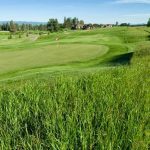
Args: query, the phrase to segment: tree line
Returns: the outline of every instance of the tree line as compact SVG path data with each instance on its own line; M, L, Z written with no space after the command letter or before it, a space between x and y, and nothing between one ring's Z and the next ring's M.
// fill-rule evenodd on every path
M6 23L0 24L0 31L8 31L12 32L23 31L35 30L42 31L46 31L55 32L65 29L79 29L83 28L84 24L84 21L83 20L79 20L79 19L75 17L76 18L66 18L65 16L63 23L58 23L60 22L56 19L49 19L48 23L46 24L35 25L31 24L18 24L12 20L12 21Z
M11 21L6 23L0 24L0 31L10 31L10 32L25 31L33 30L46 31L47 30L47 26L48 25L44 24L37 25L27 24L22 23L24 24L18 24L13 21Z
M47 24L34 25L32 24L18 24L13 21L8 22L6 23L0 24L0 31L11 31L9 32L14 33L18 31L27 31L34 30L43 31L56 32L66 29L70 29L74 30L79 29L87 29L103 27L105 26L102 24L85 24L83 20L79 20L79 19L75 17L73 18L66 18L65 16L63 23L59 23L58 19L49 19L49 22L48 20ZM130 26L130 24L124 23L123 23L119 25L117 21L115 26ZM150 26L150 20L149 18L147 25L149 28Z
M69 18L65 17L63 23L61 23L57 20L59 19L49 19L49 21L47 23L38 25L28 24L17 24L16 22L12 21L6 23L0 24L0 31L10 31L12 33L26 31L26 32L31 30L34 31L34 30L37 31L46 31L53 32L64 31L62 30L67 29L71 30L70 29L74 30L81 29L88 29L101 27L104 25L100 24L85 24L84 20L80 20L76 17L72 18Z

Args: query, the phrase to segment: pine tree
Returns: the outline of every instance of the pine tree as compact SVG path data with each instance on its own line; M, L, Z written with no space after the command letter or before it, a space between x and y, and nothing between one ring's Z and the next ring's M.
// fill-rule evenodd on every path
M17 31L16 24L12 21L10 21L10 32L16 33L15 32Z
M147 24L148 27L150 27L150 17Z
M60 28L59 23L57 19L50 19L48 23L47 22L47 27L48 31L52 32L56 32L59 31Z

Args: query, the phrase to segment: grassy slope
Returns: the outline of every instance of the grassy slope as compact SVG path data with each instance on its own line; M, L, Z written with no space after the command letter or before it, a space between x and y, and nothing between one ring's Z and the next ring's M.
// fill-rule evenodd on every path
M15 82L11 81L8 83L1 85L0 96L0 149L73 149L98 149L107 150L112 149L117 150L124 149L143 150L148 149L150 136L149 125L149 118L150 76L150 51L149 53L150 44L147 38L148 35L140 28L142 32L135 28L131 29L127 32L128 42L125 42L127 38L123 38L121 33L122 29L104 30L99 31L107 37L115 36L121 42L107 42L104 44L114 51L109 51L108 55L104 55L100 60L95 59L91 62L85 63L82 67L82 63L75 69L72 65L67 69L56 65L52 70L53 74L49 74L49 68L43 69L42 74L35 75L35 74L26 79ZM136 48L137 52L135 53L130 66L123 66L107 68L102 68L98 65L101 60L108 62L108 60L114 56L125 52L127 50L120 50L124 47L131 49ZM47 41L47 38L43 39L43 38L36 42L40 45L46 45ZM73 33L75 38L76 34L84 36L88 33ZM95 35L97 31L88 32L89 36ZM55 72L60 69L68 70L68 72ZM95 38L95 45L99 45L99 42ZM64 37L62 44L67 44ZM54 40L52 44L56 44ZM88 43L91 44L90 40Z
M70 31L62 33L54 33L49 36L41 36L37 41L32 40L38 35L30 35L29 38L23 37L22 39L18 39L18 34L13 40L8 40L8 33L2 34L1 33L0 50L1 57L0 62L1 66L0 67L0 77L1 79L5 78L6 79L10 77L18 75L22 73L22 77L26 72L30 72L32 74L36 73L38 69L34 68L45 68L51 72L61 70L68 70L68 68L75 67L79 69L84 67L95 66L98 64L102 64L102 61L106 63L115 56L135 50L136 45L142 41L146 41L148 33L144 31L145 28L138 29L134 28L130 29L131 28L114 28L112 29L102 29L90 31L84 31L70 32ZM103 52L101 49L101 45L106 47L110 50L105 54L107 48L103 48ZM60 40L58 41L55 40L59 37ZM38 70L41 72L41 69Z
M150 73L148 69L150 58L145 55L141 57L144 53L140 53L134 58L132 67L123 67L100 71L96 73L84 72L85 73L60 74L55 77L50 76L43 76L38 79L22 80L14 84L10 82L9 86L0 90L0 109L1 113L0 118L1 123L0 128L0 132L1 138L0 142L1 149L51 149L102 149L106 150L111 149L131 149L135 150L148 149L150 131L149 130L149 103L150 91L149 87L150 81Z

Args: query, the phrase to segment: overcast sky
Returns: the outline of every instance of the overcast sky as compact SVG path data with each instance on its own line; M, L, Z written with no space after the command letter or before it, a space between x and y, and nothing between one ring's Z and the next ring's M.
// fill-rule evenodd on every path
M134 23L146 23L148 19L149 17L150 19L150 0L0 0L0 20L3 21L7 20L24 21L38 21L43 22L48 21L49 18L58 18L60 22L62 22L64 17L77 17L81 19L85 20L86 23L114 23L117 21L121 22Z

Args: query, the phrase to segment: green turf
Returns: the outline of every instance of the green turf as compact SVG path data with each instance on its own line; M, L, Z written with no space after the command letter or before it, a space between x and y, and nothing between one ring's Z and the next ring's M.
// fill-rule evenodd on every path
M0 126L0 149L4 150L8 149L23 150L29 149L42 150L48 149L57 150L66 150L68 149L83 150L144 150L149 149L150 133L149 117L150 93L150 49L149 28L143 27L133 28L119 28L101 29L97 29L89 31L69 31L58 33L53 33L49 35L38 36L34 33L27 38L25 35L19 40L18 35L14 35L12 40L8 40L8 33L0 33ZM55 41L57 37L60 41Z
M54 45L44 46L39 48L35 48L26 50L5 51L0 52L0 72L1 74L4 73L11 71L19 70L23 70L37 67L48 66L54 66L61 65L73 62L84 61L92 59L96 57L97 56L101 56L108 52L108 48L104 46L95 45L75 44L76 45L70 44L72 45Z
M137 45L144 41L148 41L148 33L144 30L150 30L146 28L114 28L110 29L101 29L89 31L69 31L58 33L53 33L48 36L44 35L39 37L37 34L31 34L27 38L24 33L20 40L18 35L13 35L13 39L8 39L9 33L0 33L0 78L5 77L6 79L6 73L9 77L9 75L15 73L14 76L16 75L16 72L26 72L29 70L34 72L35 68L47 68L52 71L51 67L56 68L61 65L61 70L65 69L67 65L70 66L77 66L79 70L80 68L105 64L116 56L122 54L136 50ZM60 40L56 41L57 37ZM58 71L57 69L53 71Z

